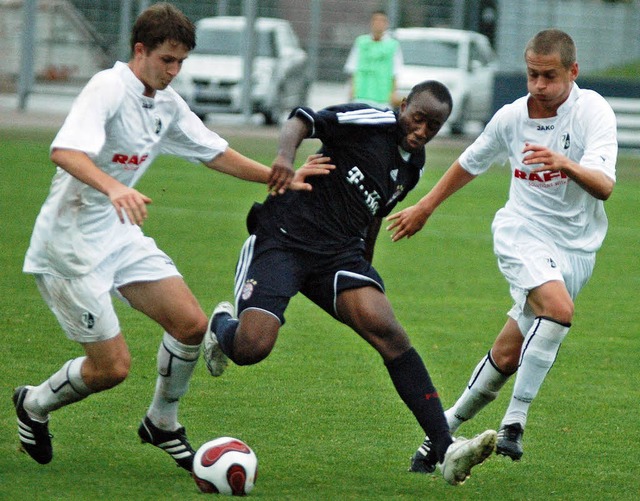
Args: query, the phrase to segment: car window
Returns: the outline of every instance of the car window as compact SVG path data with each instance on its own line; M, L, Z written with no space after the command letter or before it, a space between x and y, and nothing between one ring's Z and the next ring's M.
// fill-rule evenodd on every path
M244 48L244 41L245 39L243 30L224 29L212 29L199 29L197 32L197 44L192 53L199 54L224 55L242 55ZM276 57L277 53L275 35L273 30L266 31L262 30L256 32L257 38L257 46L256 55L262 57Z
M454 68L458 67L458 58L459 46L457 42L446 41L442 40L429 40L425 39L417 40L399 40L403 56L404 64L409 65L420 65L437 67Z
M471 62L478 61L482 66L486 66L489 62L485 54L481 49L476 42L472 42L470 48L470 58Z
M282 39L282 45L286 47L290 47L298 50L300 44L296 34L290 26L283 26L280 32Z

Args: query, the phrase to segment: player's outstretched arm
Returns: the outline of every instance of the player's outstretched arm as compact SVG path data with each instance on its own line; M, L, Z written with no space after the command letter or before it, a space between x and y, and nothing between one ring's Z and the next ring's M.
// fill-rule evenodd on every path
M50 158L57 165L82 182L101 192L109 197L121 222L125 222L124 214L126 213L129 221L133 224L142 225L148 215L146 205L152 202L150 198L134 189L125 185L102 170L94 163L86 153L76 150L54 148L51 153Z
M243 155L232 148L228 147L225 151L210 161L205 163L206 166L212 169L244 180L266 184L268 181L271 171L268 167Z
M205 164L208 168L245 180L264 184L268 184L271 175L272 169L239 153L231 148L227 148L224 152ZM308 157L306 162L295 172L287 186L279 189L277 191L269 190L274 194L283 194L287 189L300 190L311 190L312 188L310 184L305 181L308 176L323 175L328 174L336 167L330 163L330 158L317 154Z
M385 230L393 232L391 237L394 242L405 237L409 238L422 229L427 220L440 204L450 196L475 178L476 176L464 170L457 159L431 190L417 203L413 206L404 209L387 217L387 221L391 221L391 224Z

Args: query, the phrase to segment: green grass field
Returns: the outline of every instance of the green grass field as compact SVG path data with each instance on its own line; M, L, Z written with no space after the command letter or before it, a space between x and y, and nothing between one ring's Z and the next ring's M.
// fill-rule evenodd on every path
M638 355L640 351L638 332L638 196L640 180L639 157L620 155L617 187L607 205L611 226L592 279L577 302L574 326L552 371L531 410L521 463L494 455L461 487L450 487L441 478L407 473L408 460L424 435L395 392L379 356L357 336L299 296L292 301L276 349L266 361L254 367L230 367L222 378L212 379L200 363L179 414L195 446L221 435L237 436L251 445L259 457L259 477L251 498L266 500L401 500L424 499L495 500L606 500L639 498ZM135 432L151 398L155 379L155 360L161 329L137 312L118 304L122 327L133 357L131 376L117 388L55 412L49 425L54 438L54 461L43 467L19 451L11 395L15 385L40 383L67 360L82 354L79 347L67 340L37 292L33 279L20 271L35 217L47 192L53 171L47 149L55 131L0 131L2 236L0 240L0 301L3 320L0 390L0 499L58 500L116 500L203 499L191 478L158 449L140 443ZM447 202L419 235L392 245L387 234L381 234L374 262L385 279L390 300L429 369L446 406L453 404L474 366L490 346L510 305L507 285L499 273L492 252L490 225L493 214L506 199L509 177L505 168L495 167ZM222 300L231 300L233 272L238 251L245 237L244 216L253 201L263 199L264 187L235 180L179 160L162 157L147 174L138 188L154 200L145 230L175 260L206 312ZM461 150L438 140L428 147L429 169L408 203L423 195ZM509 383L495 402L459 431L468 436L499 425L513 385ZM273 140L238 135L226 135L234 148L268 164L276 151Z

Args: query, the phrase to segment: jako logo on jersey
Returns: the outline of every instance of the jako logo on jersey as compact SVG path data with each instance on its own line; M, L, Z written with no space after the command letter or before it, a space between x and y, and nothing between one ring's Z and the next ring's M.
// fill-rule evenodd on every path
M518 169L514 169L514 177L518 179L545 183L557 179L564 179L569 177L561 172L552 172L528 173Z
M570 134L567 132L562 135L561 141L562 145L565 150L569 148L570 146Z
M124 165L125 170L138 170L139 166L148 158L147 154L141 156L135 155L130 155L121 154L115 153L112 158L112 162L115 163Z
M554 125L538 125L537 128L538 131L550 131L554 130Z
M556 268L557 266L557 265L554 260L550 257L548 257L546 258L547 262L551 268Z
M155 125L155 129L154 130L156 135L160 134L160 133L162 129L162 122L160 118L161 117L156 116L154 120Z

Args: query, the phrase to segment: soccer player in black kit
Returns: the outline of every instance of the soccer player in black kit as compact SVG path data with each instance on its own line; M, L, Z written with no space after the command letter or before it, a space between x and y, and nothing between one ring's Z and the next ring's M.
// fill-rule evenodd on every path
M305 107L295 109L281 131L277 156L272 165L292 169L298 147L305 138L316 138L323 142L319 154L330 158L336 167L332 174L311 179L312 191L286 193L254 205L246 221L250 234L241 251L235 275L235 297L237 310L228 302L221 302L213 312L205 339L204 357L211 375L220 376L230 358L237 365L255 364L267 357L275 344L279 329L285 322L284 312L291 298L299 291L336 319L350 327L378 351L401 398L413 413L437 452L445 480L454 485L464 482L473 466L482 462L493 452L497 432L488 430L473 439L452 439L437 392L422 360L399 323L385 294L383 281L371 263L375 241L381 222L418 182L425 162L425 145L437 134L451 112L452 102L448 89L437 81L427 81L415 86L396 113L354 103L330 107L317 112Z

